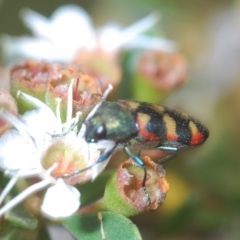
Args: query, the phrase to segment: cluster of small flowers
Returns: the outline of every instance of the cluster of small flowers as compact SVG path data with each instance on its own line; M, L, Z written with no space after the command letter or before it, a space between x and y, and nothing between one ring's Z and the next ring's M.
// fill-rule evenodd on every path
M92 165L97 161L100 153L96 148L88 146L83 137L84 133L84 126L79 130L77 129L79 118L79 113L72 119L72 82L69 86L67 103L68 105L66 122L63 125L60 115L60 100L54 113L47 105L38 99L19 91L18 97L36 108L34 110L30 110L21 115L17 115L15 99L3 89L0 93L1 107L0 116L1 120L0 157L0 167L11 179L0 195L0 203L2 203L17 181L21 178L28 178L39 177L41 181L30 186L24 190L18 195L12 199L4 206L0 210L0 216L31 194L51 185L54 185L48 188L41 206L41 212L46 216L52 219L60 219L71 215L80 207L80 194L76 188L71 185L88 181L96 177L99 172L98 168L94 167L85 172L80 175L74 176L76 170L83 169ZM64 133L70 131L67 135Z

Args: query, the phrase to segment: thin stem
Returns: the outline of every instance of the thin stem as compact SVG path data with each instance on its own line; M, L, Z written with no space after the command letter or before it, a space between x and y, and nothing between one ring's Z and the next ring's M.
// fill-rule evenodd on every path
M45 113L48 117L50 120L49 116L51 116L51 121L56 121L56 117L53 111L44 103L38 99L27 94L20 91L17 92L17 97L23 98L22 99L45 112ZM59 124L55 126L57 128L57 132L61 131L61 125ZM31 137L31 133L28 132L28 133Z
M69 85L68 91L67 106L67 115L66 120L67 126L66 124L67 129L70 128L71 124L72 114L73 96L73 87L74 79L72 79Z
M81 122L79 122L80 120L80 116L83 114L81 113L83 112L79 111L77 112L76 113L76 118L75 116L74 126L76 126L72 129L76 132L77 132L79 123Z
M60 108L61 100L62 102L61 98L56 98L57 103L56 110L56 117L59 124L60 125L62 125L62 121L61 117Z
M113 87L110 83L108 86L108 87L103 94L102 99L103 100L105 100L111 91L112 91Z
M26 101L33 105L34 106L38 108L40 108L46 111L48 115L51 115L54 119L55 117L55 116L52 110L44 103L38 99L27 94L20 91L18 91L17 94L17 98L21 98Z
M11 200L4 206L0 209L0 216L2 215L9 210L14 207L22 201L27 197L32 194L44 188L53 183L55 183L55 179L51 177L51 173L58 165L59 164L55 163L45 172L44 177L45 179L27 188ZM19 178L19 173L17 175ZM40 173L39 174L40 176ZM14 180L13 181L14 183Z
M18 174L19 178L28 178L36 176L40 174L42 170L38 168L34 169L24 169L18 170ZM16 171L6 171L5 175L6 174L8 176L12 177L16 175Z
M2 203L5 198L11 190L19 178L19 175L17 174L15 174L15 177L14 175L3 190L0 196L0 204Z
M86 121L94 115L97 110L101 105L102 103L107 97L110 92L113 88L111 84L109 84L107 89L105 91L102 96L102 98L100 102L96 104L92 111L89 113L85 121Z
M29 187L14 198L10 201L4 206L0 209L0 216L1 216L8 211L14 207L22 201L27 197L32 194L46 187L50 184L51 184L51 179L49 178L44 180Z
M103 226L103 220L102 213L100 212L98 212L98 218L100 222L101 231L102 237L102 239L105 239L105 234Z

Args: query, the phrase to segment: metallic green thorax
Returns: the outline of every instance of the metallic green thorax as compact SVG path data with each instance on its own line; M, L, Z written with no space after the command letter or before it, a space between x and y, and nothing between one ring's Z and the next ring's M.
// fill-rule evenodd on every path
M86 127L85 138L87 142L96 142L103 139L112 140L118 143L124 143L132 138L138 134L138 129L133 115L131 111L121 105L117 102L103 102L96 112L91 118L86 121ZM106 132L102 134L98 134L100 128L105 128Z

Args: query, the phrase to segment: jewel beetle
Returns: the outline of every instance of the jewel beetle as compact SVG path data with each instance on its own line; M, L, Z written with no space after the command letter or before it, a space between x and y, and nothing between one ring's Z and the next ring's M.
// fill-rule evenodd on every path
M159 162L162 163L174 155L181 149L195 147L205 142L209 135L208 129L198 120L186 114L169 108L164 106L145 102L141 102L126 100L119 100L114 102L103 101L93 114L85 121L86 130L85 131L85 140L89 143L96 143L102 140L110 140L115 143L111 149L101 155L97 163L102 162L110 157L117 147L122 146L130 158L132 158L138 165L144 169L144 177L142 182L142 186L149 200L149 196L145 186L147 173L145 165L139 156L132 153L130 149L135 149L139 150L146 149L155 149L168 152L171 154Z
M160 105L143 102L124 100L119 100L115 102L110 102L104 101L97 110L85 123L86 127L85 136L85 140L90 143L93 142L97 142L100 140L111 140L118 144L122 144L131 148L144 149L157 149L166 151L175 152L182 148L194 147L203 143L209 137L209 131L200 121L184 113Z

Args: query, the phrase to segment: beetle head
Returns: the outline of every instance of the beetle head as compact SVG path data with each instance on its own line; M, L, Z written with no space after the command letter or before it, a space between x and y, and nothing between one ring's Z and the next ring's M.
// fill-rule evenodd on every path
M85 140L90 143L98 142L100 140L111 140L115 142L123 143L132 137L132 136L137 134L138 130L136 126L134 117L129 110L120 105L116 102L104 102L98 109L93 116L92 116L86 121L86 125Z

